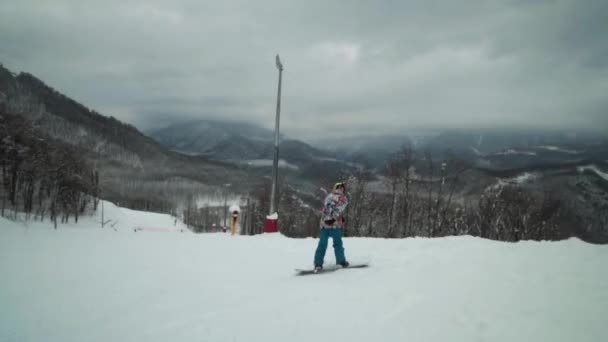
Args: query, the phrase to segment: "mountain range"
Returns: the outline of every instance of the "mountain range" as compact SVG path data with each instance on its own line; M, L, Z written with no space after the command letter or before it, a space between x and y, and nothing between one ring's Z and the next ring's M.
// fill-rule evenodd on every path
M148 135L162 145L172 150L185 154L203 156L210 159L255 165L268 166L268 163L263 163L259 161L272 161L274 151L274 132L253 124L212 120L199 120L173 124L167 127L147 132ZM335 153L313 147L303 141L290 139L281 135L280 144L280 159L298 169L305 168L310 165L329 161L340 163Z
M559 204L562 216L552 219L590 241L608 241L608 231L603 227L608 217L601 217L608 207L608 140L605 134L584 132L486 131L405 132L400 135L344 138L316 140L313 147L305 142L281 137L280 153L283 165L280 210L289 213L287 227L301 236L318 222L313 209L322 199L319 188L354 174L361 165L368 164L370 173L360 173L363 188L370 192L368 199L361 198L358 205L353 204L353 211L366 210L366 219L374 215L382 227L386 224L386 201L390 199L387 179L403 176L405 170L411 170L411 180L405 184L417 183L412 204L420 205L425 198L429 204L431 190L449 178L453 188L454 201L470 209L480 205L485 192L500 189L506 185L534 194L534 198L548 198L547 202L539 202L541 213L546 203ZM28 123L23 130L35 130L50 144L56 141L73 146L99 173L101 197L119 204L124 207L176 213L176 209L194 206L196 196L229 192L236 197L253 194L257 221L267 212L269 169L273 155L273 133L254 124L203 120L176 124L144 134L135 127L90 109L49 86L29 73L14 74L0 65L0 108L4 114L22 116ZM402 146L412 146L413 159L409 165L387 162L402 157ZM2 159L19 166L19 152L10 156ZM14 142L20 136L14 132L2 132ZM390 170L386 165L398 165Z
M76 147L99 172L103 191L102 196L107 199L122 203L129 207L166 211L187 196L187 192L177 190L181 183L184 189L212 188L228 183L247 189L261 180L257 177L232 164L206 158L202 156L192 156L179 153L166 148L141 132L133 126L122 122L113 117L108 117L88 108L49 86L31 74L23 72L16 74L0 65L0 104L10 113L20 115L28 119L33 128L50 137ZM174 201L168 197L167 188L172 189L173 196L182 199ZM173 187L167 186L171 182Z

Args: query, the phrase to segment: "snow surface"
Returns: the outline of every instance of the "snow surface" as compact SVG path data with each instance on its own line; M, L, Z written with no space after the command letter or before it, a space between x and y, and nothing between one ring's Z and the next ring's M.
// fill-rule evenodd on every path
M58 223L58 229L72 228L83 229L100 229L121 231L148 230L152 231L175 232L185 233L190 232L184 223L166 214L138 211L120 207L108 201L99 201L98 209L93 215L81 216L76 224L72 216L67 224ZM48 217L44 222L29 220L26 221L20 214L17 221L19 227L37 229L53 229ZM0 230L6 226L14 226L16 223L0 217ZM102 204L103 206L103 214L104 228L102 228ZM11 217L12 213L7 212L7 216Z
M503 243L468 237L393 240L362 238L345 238L346 255L352 261L371 260L371 267L300 277L294 276L294 268L310 267L317 239L290 239L278 234L232 237L224 233L204 234L134 232L130 229L100 229L81 220L82 226L60 226L58 230L42 225L25 226L0 217L0 341L265 341L269 342L308 341L602 341L608 340L608 276L604 268L608 261L608 247L588 244L576 239L559 242L539 242ZM114 207L116 227L173 225L170 216L137 212ZM335 262L330 247L326 262Z
M538 148L544 149L552 151L561 152L571 154L579 154L580 152L578 151L566 149L563 149L556 146L538 146Z
M257 159L253 160L247 160L242 162L248 165L256 167L264 167L273 166L273 160L271 159ZM278 163L278 167L283 168L287 168L295 170L299 170L299 166L291 164L286 161L282 159L279 159Z
M508 185L513 184L519 185L532 182L539 178L541 174L528 172L524 172L516 176L508 178L498 178L495 184L488 187L490 189L499 189Z
M509 182L517 184L523 184L531 181L539 177L539 175L535 173L525 172L508 180Z
M235 195L229 194L227 195L221 194L213 196L201 196L196 198L196 204L199 208L206 207L222 207L226 204L235 203L239 203L240 199L240 195ZM223 188L229 188L232 184L225 184ZM179 208L182 210L185 208Z
M578 168L579 172L582 172L586 170L590 170L593 172L594 172L600 177L607 181L608 181L608 173L603 172L595 165L588 165L586 166L579 166Z
M499 152L492 153L492 155L524 155L534 156L538 155L534 152L519 150L512 149L509 149Z

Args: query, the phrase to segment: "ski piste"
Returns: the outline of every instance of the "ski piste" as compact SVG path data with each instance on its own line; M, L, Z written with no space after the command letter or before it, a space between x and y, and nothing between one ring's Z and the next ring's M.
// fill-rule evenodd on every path
M316 274L320 274L325 273L334 272L341 269L364 268L369 267L369 264L364 263L362 264L352 264L347 267L343 267L339 265L334 265L326 267L325 267L319 271L315 271L314 269L295 269L297 277L298 276Z

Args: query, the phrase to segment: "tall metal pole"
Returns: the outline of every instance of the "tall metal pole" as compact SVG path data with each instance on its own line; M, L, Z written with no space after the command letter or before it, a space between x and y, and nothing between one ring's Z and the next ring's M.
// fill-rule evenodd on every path
M279 71L278 88L277 100L276 113L275 126L274 149L273 169L272 180L272 184L270 204L270 215L275 214L277 207L277 192L279 151L279 134L280 114L281 92L282 76L283 66L281 62L278 53L276 56L276 66Z

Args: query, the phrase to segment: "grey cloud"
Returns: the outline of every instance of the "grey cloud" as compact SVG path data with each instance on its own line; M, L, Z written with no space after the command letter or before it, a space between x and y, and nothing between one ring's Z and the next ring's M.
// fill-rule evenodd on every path
M515 127L592 129L607 121L608 65L608 44L604 41L608 30L608 2L601 0L491 1L356 1L346 2L308 1L146 1L27 1L0 5L0 61L12 69L32 72L59 90L96 109L144 128L195 118L227 118L257 123L269 128L273 127L277 76L273 58L278 51L285 63L282 132L302 137L322 136L324 124L345 127L336 134L389 133L418 128Z

